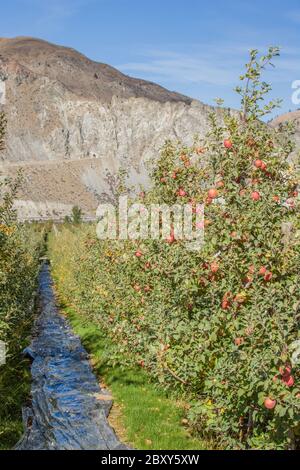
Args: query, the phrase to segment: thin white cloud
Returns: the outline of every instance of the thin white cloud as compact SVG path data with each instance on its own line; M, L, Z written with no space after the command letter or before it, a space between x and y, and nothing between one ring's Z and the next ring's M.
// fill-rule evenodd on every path
M148 78L155 81L159 81L183 83L206 83L219 86L230 86L235 85L242 70L243 64L247 61L249 48L247 45L229 45L231 44L213 45L209 45L193 46L189 47L189 52L179 52L170 48L163 50L149 49L140 54L141 59L117 65L117 67L125 73L136 75L142 74ZM276 69L271 71L273 81L286 81L291 74L295 74L299 70L300 54L300 49L294 48L291 50L282 50L283 57L276 61ZM257 48L264 51L266 46Z
M125 73L136 74L142 73L147 74L155 80L170 80L178 82L187 82L194 83L205 82L217 85L230 85L236 76L236 68L239 63L231 53L230 64L226 61L221 52L219 46L194 46L189 46L189 52L180 52L169 48L165 50L149 49L141 54L141 60L120 64L116 66Z
M128 73L139 74L137 73L149 74L157 79L169 79L175 80L178 82L190 82L195 83L202 82L206 82L217 85L228 85L232 83L233 77L237 75L231 70L225 68L217 67L204 60L198 60L188 56L179 55L175 58L155 59L148 62L131 62L126 64L122 64L117 67L124 72Z
M117 65L120 70L131 75L142 75L153 81L157 81L198 84L196 83L206 83L217 86L230 86L235 85L247 59L247 54L250 49L247 45L212 44L208 45L196 45L189 47L189 52L176 51L170 47L166 50L149 49L136 56L142 59ZM292 48L283 48L281 58L275 62L276 68L270 71L273 83L286 81L295 77L300 69L300 48L294 47ZM266 46L256 47L262 51L266 50Z

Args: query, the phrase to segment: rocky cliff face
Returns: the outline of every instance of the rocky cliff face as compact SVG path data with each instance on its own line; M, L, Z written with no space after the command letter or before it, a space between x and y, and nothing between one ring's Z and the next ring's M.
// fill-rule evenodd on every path
M287 122L293 122L295 126L295 136L296 146L298 150L300 147L300 112L299 110L297 111L291 112L284 114L283 114L271 121L270 126L271 124L271 127L277 128L282 124L286 123Z
M0 39L0 76L6 85L6 103L4 107L8 121L6 150L1 155L0 171L5 174L15 174L19 167L24 168L24 184L19 205L26 208L35 218L44 211L43 207L49 207L45 213L57 204L58 215L68 213L71 205L78 204L87 212L92 213L103 193L110 193L110 175L115 174L121 166L129 169L131 182L147 184L146 162L157 155L165 139L179 139L189 143L195 134L204 135L207 130L208 115L212 108L201 103L148 82L128 77L110 66L94 62L74 50L53 45L46 42L30 38Z

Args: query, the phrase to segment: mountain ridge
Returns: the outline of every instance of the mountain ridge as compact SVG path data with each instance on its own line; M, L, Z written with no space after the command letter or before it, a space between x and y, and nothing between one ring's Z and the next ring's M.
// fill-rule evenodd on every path
M20 192L18 204L21 218L50 217L54 210L59 218L69 214L71 204L81 206L88 215L94 214L99 201L111 197L111 181L121 168L127 169L131 183L148 185L147 162L157 156L161 147L167 139L184 141L188 145L192 143L195 134L204 135L208 129L208 116L213 108L196 100L168 90L151 82L127 76L110 66L93 61L75 50L30 37L19 37L11 39L0 38L0 76L6 85L6 103L4 108L7 118L7 130L6 149L0 156L0 173L13 177L21 167L24 175L24 183Z
M0 175L14 177L19 169L23 169L24 181L17 204L20 218L59 218L69 214L71 205L81 206L86 214L93 216L100 200L109 200L112 195L111 182L121 168L128 171L130 184L148 186L148 162L157 157L162 146L166 140L180 140L187 145L193 145L194 136L204 137L209 128L209 116L213 108L221 118L223 111L164 88L159 85L125 75L109 65L93 61L75 50L30 37L18 37L12 39L0 38L0 78L6 83L6 104L2 107L7 117L7 129L6 150L0 154ZM270 124L276 127L279 123L275 120Z
M0 38L0 56L9 60L13 60L30 71L39 75L45 75L52 79L57 79L71 91L80 96L97 99L107 103L114 95L121 98L144 97L158 101L183 102L190 104L192 99L178 93L170 91L152 82L128 76L109 65L89 59L88 57L72 48L58 45L40 39L29 37L18 37L14 38ZM73 72L80 73L75 78Z

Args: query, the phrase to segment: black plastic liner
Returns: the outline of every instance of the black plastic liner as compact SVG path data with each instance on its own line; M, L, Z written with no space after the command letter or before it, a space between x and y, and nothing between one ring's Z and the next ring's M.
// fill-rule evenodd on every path
M31 370L32 376L31 399L31 408L23 408L23 416L25 432L22 438L16 446L16 450L106 450L127 449L118 440L107 419L112 403L110 396L106 390L101 390L96 378L91 369L87 354L78 337L74 335L67 321L59 313L55 300L49 266L45 263L41 270L39 278L39 289L40 315L35 323L32 344L23 352L33 360Z

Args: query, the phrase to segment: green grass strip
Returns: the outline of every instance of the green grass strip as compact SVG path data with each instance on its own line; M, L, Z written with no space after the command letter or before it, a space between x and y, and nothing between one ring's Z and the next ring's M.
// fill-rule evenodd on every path
M155 450L192 450L205 449L205 443L190 436L187 429L182 424L184 413L183 407L178 405L176 401L168 397L153 384L149 380L145 371L139 368L124 368L108 366L107 361L110 345L109 340L101 331L98 326L87 320L72 309L67 307L62 307L62 313L66 314L74 330L80 337L84 346L91 355L94 371L99 379L111 390L118 413L112 412L113 420L112 424L117 431L121 438L136 449Z

